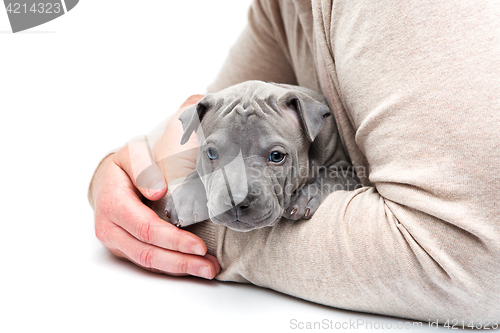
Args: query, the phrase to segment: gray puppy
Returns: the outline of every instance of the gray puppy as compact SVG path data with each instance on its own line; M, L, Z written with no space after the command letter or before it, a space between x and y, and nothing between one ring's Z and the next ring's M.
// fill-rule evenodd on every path
M282 217L294 220L311 217L327 195L336 190L351 190L359 186L359 182L343 151L334 119L324 97L309 89L290 85L248 81L228 88L216 93L208 94L195 105L184 111L180 117L184 131L181 144L185 143L195 131L199 143L196 170L174 189L166 204L165 215L176 226L186 226L210 218L213 223L225 225L236 231L247 231L273 225Z

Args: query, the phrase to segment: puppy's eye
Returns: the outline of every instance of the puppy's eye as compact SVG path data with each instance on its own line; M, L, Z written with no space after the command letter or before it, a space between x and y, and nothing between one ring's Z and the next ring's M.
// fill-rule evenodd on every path
M285 158L285 154L281 152L277 151L272 151L270 154L269 160L273 163L277 163L275 164L281 163L284 159Z
M219 156L219 155L216 149L214 148L210 148L207 150L207 154L210 160L214 160L218 158Z

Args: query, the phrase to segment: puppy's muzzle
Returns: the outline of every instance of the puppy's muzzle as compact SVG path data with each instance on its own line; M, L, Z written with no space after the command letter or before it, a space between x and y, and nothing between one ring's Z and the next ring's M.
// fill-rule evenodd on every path
M224 189L219 189L218 194L210 195L212 200L209 199L209 209L212 221L217 224L222 224L227 225L236 230L247 230L264 227L273 224L280 214L279 204L277 206L277 200L267 188L265 182L257 180L247 182L245 191L240 184L239 189L244 191L235 192L230 186L231 182L225 182ZM218 215L213 213L218 211Z

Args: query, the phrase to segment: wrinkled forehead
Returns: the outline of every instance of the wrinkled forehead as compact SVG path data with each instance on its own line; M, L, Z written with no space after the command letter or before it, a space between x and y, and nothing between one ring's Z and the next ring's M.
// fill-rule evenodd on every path
M291 91L289 88L283 87L273 84L257 81L248 81L227 88L216 93L209 94L214 113L221 117L224 117L235 112L244 118L253 115L259 116L274 113L281 113L283 107L282 98Z
M239 100L243 104L247 104L254 100L266 100L270 98L278 99L280 97L290 91L291 89L274 84L258 81L247 81L242 83L234 85L215 93L211 94L217 98L221 98L229 101Z
M237 115L233 114L222 118L215 118L207 117L206 122L204 121L202 128L204 132L205 140L204 144L212 144L220 148L224 148L233 154L241 150L249 154L259 154L263 151L268 150L274 146L279 145L287 147L293 141L295 141L294 136L297 137L300 133L301 129L296 125L291 124L293 120L278 116L273 118L254 115L248 117L245 121Z
M280 102L280 98L284 96L289 90L289 89L258 81L249 81L230 87L219 92L211 94L212 106L202 122L202 126L206 132L205 136L218 130L226 132L232 138L238 137L237 132L241 135L267 135L276 134L284 136L290 131L300 127L300 122L297 113L293 111L287 106ZM294 125L294 129L289 127Z

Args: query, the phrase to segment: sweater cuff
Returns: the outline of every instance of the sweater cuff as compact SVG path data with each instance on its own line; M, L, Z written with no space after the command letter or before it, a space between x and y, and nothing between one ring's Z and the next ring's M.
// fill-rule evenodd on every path
M207 247L207 253L217 257L217 244L218 226L210 221L202 221L204 222L197 223L189 226L184 229L196 235L202 239L206 243Z

